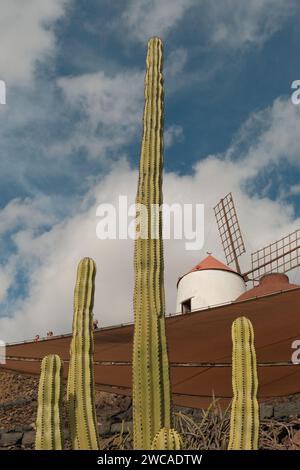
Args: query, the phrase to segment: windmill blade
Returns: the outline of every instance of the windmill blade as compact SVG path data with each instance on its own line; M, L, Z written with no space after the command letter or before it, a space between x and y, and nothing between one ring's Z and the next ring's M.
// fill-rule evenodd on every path
M228 193L225 197L221 199L219 203L214 207L214 211L221 240L227 263L228 264L235 262L236 270L241 274L238 258L246 251L239 224L235 207L232 196L232 193Z
M274 272L278 272L285 273L300 266L300 231L299 229L251 254L252 269L244 274L244 277L249 279L250 274L253 282L258 281L262 275Z

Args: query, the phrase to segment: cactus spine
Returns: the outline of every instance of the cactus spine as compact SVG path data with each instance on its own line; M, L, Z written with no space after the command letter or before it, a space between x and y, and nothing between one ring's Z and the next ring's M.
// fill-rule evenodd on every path
M135 320L133 358L133 406L134 428L134 449L150 449L154 437L163 427L171 428L171 399L167 347L165 333L165 306L163 278L164 274L162 234L162 219L161 212L155 216L151 208L153 204L162 205L163 133L163 98L164 94L162 69L163 61L163 46L160 38L151 38L148 43L147 60L147 67L145 81L145 102L143 124L143 133L140 163L138 188L136 200L138 209L142 204L147 210L148 220L147 226L141 219L140 224L141 233L146 231L147 236L137 237L135 243L135 255L134 259L135 273L134 306ZM156 238L150 236L155 229L160 235Z
M153 440L151 448L153 450L181 450L182 448L182 440L180 435L176 430L172 429L162 428L156 435Z
M60 417L60 410L62 399L62 383L63 365L59 356L55 355L47 355L42 361L41 368L41 372L38 391L38 407L36 425L36 435L35 446L36 450L62 450L63 444Z
M93 260L89 258L85 258L80 261L78 267L74 298L73 335L70 350L70 359L67 392L68 409L70 432L73 449L88 450L99 450L99 441L95 408L94 395L94 379L93 356L94 351L93 334L93 315L92 311L93 307L94 297L96 266Z
M257 399L257 390L258 386L256 356L254 344L254 334L251 321L244 317L240 317L235 320L232 325L232 339L233 343L232 366L232 383L234 396L232 404L231 415L229 450L250 450L258 448L259 420L259 409Z

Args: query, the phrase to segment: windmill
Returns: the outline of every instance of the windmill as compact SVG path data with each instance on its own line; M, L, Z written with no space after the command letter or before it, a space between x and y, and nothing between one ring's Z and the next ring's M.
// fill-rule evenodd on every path
M243 276L245 282L250 281L257 283L262 275L277 272L285 273L300 266L300 231L299 229L268 245L252 253L251 254L251 268L242 274L239 262L239 257L246 252L245 246L242 235L232 195L230 192L223 198L219 202L214 208L214 211L221 240L227 264L235 263L236 271Z

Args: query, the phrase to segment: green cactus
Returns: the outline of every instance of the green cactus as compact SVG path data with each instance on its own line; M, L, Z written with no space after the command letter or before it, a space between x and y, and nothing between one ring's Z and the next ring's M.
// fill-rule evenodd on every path
M182 440L180 435L176 430L172 429L162 428L155 436L152 442L151 450L181 450L183 446Z
M254 333L251 321L244 317L240 317L235 320L232 325L232 339L233 343L232 366L232 385L234 394L231 411L229 450L253 450L258 448L259 422L259 409L257 399L257 390L258 386L256 356L254 344Z
M143 124L143 131L137 197L136 196L137 210L142 204L147 210L148 217L147 224L142 218L138 223L142 236L136 238L134 259L135 273L134 306L135 319L133 357L133 408L134 430L134 449L150 449L154 436L163 428L171 428L171 399L168 358L165 330L164 270L163 259L162 226L162 214L151 210L152 204L162 205L163 135L163 96L164 98L162 67L163 63L163 48L162 41L158 38L151 38L148 43L147 60L147 67L145 81L145 102ZM157 238L150 236L154 233L158 233Z
M73 449L86 450L99 450L99 440L94 398L94 376L93 355L94 351L93 332L93 309L96 267L94 261L89 258L85 258L80 261L78 267L74 298L73 335L70 350L70 359L67 390L68 412L71 439Z
M62 399L62 386L63 364L59 356L55 355L48 355L42 360L41 367L41 372L38 391L38 407L36 423L36 431L35 450L62 450L63 446L63 442L60 417L60 410Z

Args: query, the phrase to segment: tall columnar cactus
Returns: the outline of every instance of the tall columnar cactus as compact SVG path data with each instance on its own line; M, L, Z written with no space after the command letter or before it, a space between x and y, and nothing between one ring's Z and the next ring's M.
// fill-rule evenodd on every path
M38 407L36 425L36 437L35 446L36 450L61 450L63 447L63 443L60 416L60 410L62 399L62 383L63 365L61 359L56 355L49 355L43 358L41 366L41 372L38 393Z
M254 334L251 321L244 317L240 317L235 320L232 325L232 339L233 343L232 366L232 383L234 396L232 401L230 432L229 450L249 450L258 448L259 420L259 409L257 399L257 390L258 386L256 356L254 344Z
M182 440L180 435L176 430L172 429L170 429L162 428L155 436L152 443L151 449L154 450L181 450L182 448Z
M68 412L71 439L73 448L83 450L95 450L99 449L99 440L94 398L94 378L93 355L94 351L93 334L93 309L96 267L94 261L89 258L83 258L78 265L74 299L73 336L70 349L70 359L67 390Z
M163 96L164 98L162 67L163 63L163 46L160 38L153 38L148 41L147 66L145 81L145 101L138 189L136 200L138 210L141 204L147 210L148 220L143 219L144 211L140 211L137 221L138 232L142 235L136 237L134 262L135 270L134 307L135 319L133 357L133 408L134 430L134 449L150 449L154 436L163 428L171 428L171 400L168 359L165 329L164 269L163 260L162 225L162 215L150 210L153 204L162 205L163 135ZM156 238L152 234L159 234Z

